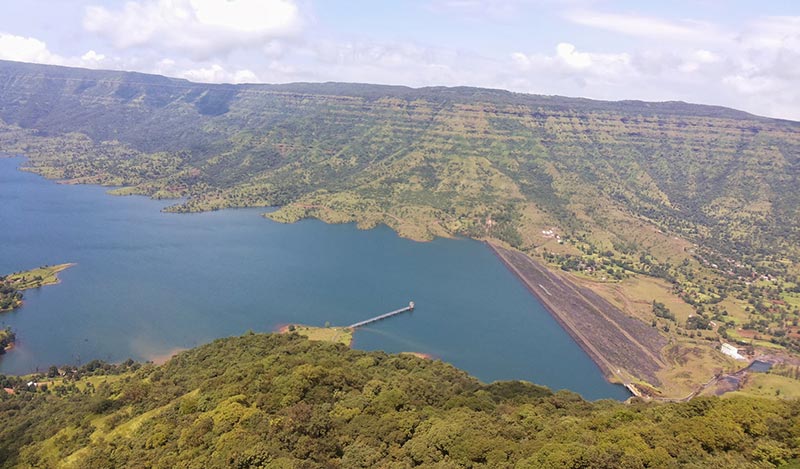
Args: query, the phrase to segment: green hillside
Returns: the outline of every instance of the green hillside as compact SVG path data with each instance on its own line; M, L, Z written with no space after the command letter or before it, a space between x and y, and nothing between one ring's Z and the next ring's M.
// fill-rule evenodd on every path
M465 88L409 88L351 84L240 85L205 85L134 73L93 71L4 62L0 64L0 117L7 123L4 145L26 144L35 169L63 179L90 178L103 183L129 186L148 194L191 196L190 201L175 210L200 210L239 205L281 205L295 201L294 209L306 211L329 209L344 217L398 225L409 211L410 223L419 222L423 237L439 232L484 234L486 215L497 219L491 232L522 248L534 244L520 229L535 210L540 217L532 221L552 223L571 236L607 231L609 248L643 248L619 230L618 224L648 223L703 242L721 252L765 260L779 250L796 262L800 195L794 190L800 158L800 124L766 119L727 109L678 103L607 102L514 94L502 91ZM47 145L60 145L60 152L48 151ZM13 126L32 131L15 133Z
M524 382L482 383L447 364L406 355L353 351L339 344L311 342L297 335L250 335L222 340L182 353L161 366L126 363L111 366L94 361L78 369L66 368L31 378L1 377L3 386L15 388L15 394L0 393L0 460L2 467L253 467L292 468L423 467L560 468L564 467L653 468L692 467L770 467L785 464L800 456L800 402L751 398L698 398L682 404L587 402L567 391L555 392ZM38 386L26 386L28 379L38 380Z
M189 202L175 210L203 210L229 206L295 203L285 216L330 209L342 217L400 227L407 216L409 225L419 225L421 237L440 233L484 233L486 215L497 219L490 232L522 248L537 244L521 230L528 222L553 223L570 236L605 233L604 247L632 250L644 248L618 228L644 222L705 243L721 252L760 261L771 260L777 250L796 262L800 197L794 190L800 158L800 127L798 123L766 119L723 108L675 103L607 102L516 94L502 91L465 88L410 88L352 84L206 85L136 73L92 71L0 61L0 117L6 122L2 146L8 151L25 146L34 168L48 176L130 186L135 193L190 196Z
M365 228L384 223L404 236L422 240L457 235L496 240L568 273L628 313L652 325L676 345L666 355L682 356L700 346L710 355L693 365L677 358L674 367L690 366L691 379L674 389L681 393L730 364L712 350L721 338L748 347L770 346L800 352L800 138L800 123L759 117L726 108L681 103L607 102L472 88L420 88L335 83L271 85L210 85L136 73L85 70L0 61L0 151L28 155L28 170L68 182L121 186L114 193L186 198L167 210L182 212L245 206L282 206L268 217L287 223L311 216L331 222L355 222Z
M777 252L796 262L800 195L795 189L800 153L800 124L766 119L727 109L678 103L607 102L526 95L470 88L426 89L349 84L243 85L205 85L135 73L94 71L2 62L0 68L0 117L5 121L4 150L26 145L32 166L44 174L65 179L90 178L96 182L129 186L148 195L189 195L190 200L174 210L201 210L240 205L293 205L282 213L289 218L328 209L342 217L397 226L406 218L420 229L419 237L442 233L484 234L487 215L497 220L489 231L521 248L537 244L521 230L528 222L553 223L569 236L606 233L605 247L632 250L644 248L619 230L619 225L645 222L705 243L719 252L765 262Z

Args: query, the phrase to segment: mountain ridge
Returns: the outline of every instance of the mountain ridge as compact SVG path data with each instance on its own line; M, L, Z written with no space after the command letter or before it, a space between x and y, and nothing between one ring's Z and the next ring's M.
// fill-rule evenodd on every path
M470 99L491 97L513 98L527 104L553 105L563 100L565 109L572 105L577 108L602 109L615 105L631 107L625 110L646 109L653 113L671 113L704 117L723 117L747 119L760 119L778 122L784 122L800 126L800 121L762 116L726 106L687 102L678 100L652 101L638 99L604 100L591 98L518 92L497 88L488 88L468 86L429 86L415 87L400 85L326 81L322 82L254 83L213 83L193 82L187 79L171 77L164 75L140 72L108 69L89 69L77 67L0 60L0 74L11 68L24 68L37 72L46 70L52 75L54 69L63 72L66 78L76 79L85 72L98 73L114 78L137 77L151 81L156 80L161 81L161 86L168 86L165 81L175 86L182 85L189 88L204 87L226 90L238 89L264 91L278 91L343 94L361 91L364 95L376 94L380 97L397 97L424 94L430 92L444 94L449 97L457 97L458 93L466 93ZM160 84L143 82L138 84L151 86Z

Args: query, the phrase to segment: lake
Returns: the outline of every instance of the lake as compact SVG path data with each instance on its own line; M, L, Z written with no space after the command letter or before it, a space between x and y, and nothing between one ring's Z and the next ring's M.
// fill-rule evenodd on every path
M0 374L23 374L55 364L80 364L92 360L156 360L179 349L193 347L220 337L242 334L249 330L266 333L288 323L347 325L416 302L417 310L357 330L353 346L357 349L422 352L464 369L485 382L504 379L524 379L556 389L568 388L589 399L629 397L625 388L606 382L597 366L522 285L482 243L465 239L439 239L425 244L403 239L386 227L363 231L351 224L329 225L312 219L287 226L261 217L264 209L235 209L196 214L169 214L159 211L172 202L136 197L113 197L103 187L62 185L16 169L25 161L21 158L0 159L0 273L9 273L42 265L74 262L78 265L60 274L63 283L25 292L25 305L16 311L0 315L0 323L17 332L17 347L0 358Z

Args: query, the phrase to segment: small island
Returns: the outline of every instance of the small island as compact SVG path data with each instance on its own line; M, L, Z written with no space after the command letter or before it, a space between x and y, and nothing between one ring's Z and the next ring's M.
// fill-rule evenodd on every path
M58 273L76 264L67 263L50 266L44 266L31 270L14 273L0 277L0 312L8 312L21 306L23 297L22 291L26 290L59 283Z

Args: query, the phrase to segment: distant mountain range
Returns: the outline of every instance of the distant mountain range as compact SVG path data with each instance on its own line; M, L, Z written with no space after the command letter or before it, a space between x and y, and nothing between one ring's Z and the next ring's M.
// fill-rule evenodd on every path
M590 236L599 249L636 252L648 249L637 234L643 223L712 247L725 256L798 259L800 206L800 123L769 119L726 108L673 102L605 101L521 94L480 88L420 88L338 83L267 85L214 85L138 73L90 70L0 61L0 118L6 123L5 148L24 141L36 170L49 176L129 186L129 191L159 196L189 196L189 201L178 210L203 210L230 206L291 204L276 217L295 218L308 215L373 224L381 221L410 236L425 238L439 234L491 235L524 249L536 245L529 232L551 224L570 236ZM45 138L60 151L48 152L46 148Z

